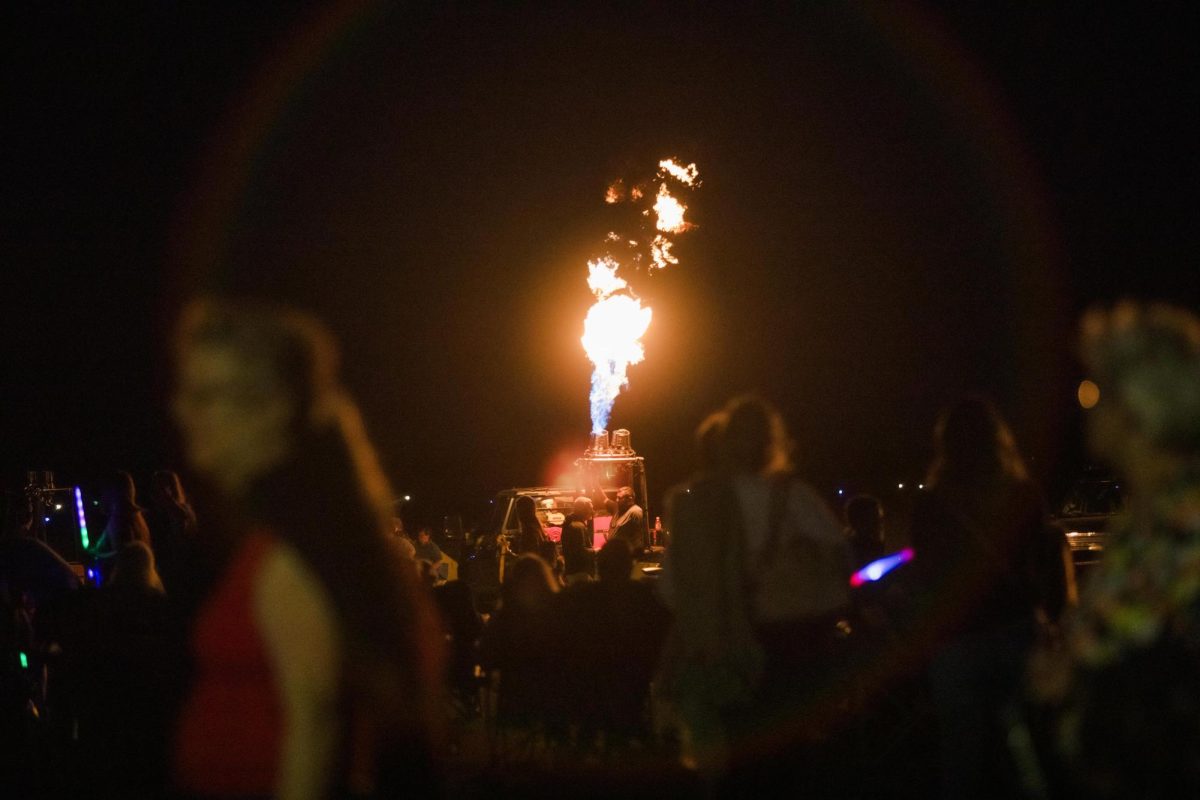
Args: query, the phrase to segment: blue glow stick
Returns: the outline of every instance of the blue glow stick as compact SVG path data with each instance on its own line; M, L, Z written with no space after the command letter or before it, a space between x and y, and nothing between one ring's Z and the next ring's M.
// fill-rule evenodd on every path
M850 585L855 588L865 583L877 581L900 565L912 560L914 556L913 548L906 548L897 553L875 560L853 574L850 579Z

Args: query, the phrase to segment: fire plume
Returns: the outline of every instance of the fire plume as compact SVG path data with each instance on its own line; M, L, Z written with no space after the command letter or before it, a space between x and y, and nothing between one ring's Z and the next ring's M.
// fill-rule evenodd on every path
M625 278L617 276L622 263L610 254L588 262L588 286L596 298L585 319L581 342L594 367L591 384L590 401L593 432L597 433L606 430L613 405L621 390L628 385L628 366L642 362L645 355L641 339L651 323L652 309L643 306ZM657 176L658 187L652 207L641 212L647 218L653 210L655 217L655 231L649 242L651 270L680 262L670 251L674 243L671 236L684 233L696 227L685 219L687 208L673 193L669 184L673 181L689 189L698 185L698 171L695 163L683 167L670 158L659 162ZM605 203L614 204L626 201L637 203L648 194L640 185L633 185L626 191L623 181L616 181L607 188ZM630 247L637 247L637 240L610 233L605 241L612 243L625 238ZM635 263L642 258L641 253L634 256Z

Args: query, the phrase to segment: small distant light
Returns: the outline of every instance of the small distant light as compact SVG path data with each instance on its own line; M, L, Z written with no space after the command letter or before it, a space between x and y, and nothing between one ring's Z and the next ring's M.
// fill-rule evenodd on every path
M405 495L403 499L406 501L410 501L411 500L411 496L409 495Z
M24 669L28 669L28 658L25 652L19 652L19 656L21 667Z
M1089 380L1084 380L1079 385L1077 391L1077 398L1081 407L1085 409L1090 409L1096 406L1100 398L1100 390L1096 383Z
M51 518L47 516L48 517L44 517L44 522L49 523L51 522Z
M100 504L100 502L96 500L93 501L93 506L97 508Z
M63 505L60 503L56 504L55 505L55 509L56 511L60 511L63 509Z
M918 488L922 490L924 489L924 484L922 483L918 485Z
M95 578L95 572L93 569L89 568L87 571L87 576L90 580Z
M840 488L836 491L839 496L844 495L844 490Z
M902 490L904 489L904 485L903 483L899 483L898 485L898 489Z

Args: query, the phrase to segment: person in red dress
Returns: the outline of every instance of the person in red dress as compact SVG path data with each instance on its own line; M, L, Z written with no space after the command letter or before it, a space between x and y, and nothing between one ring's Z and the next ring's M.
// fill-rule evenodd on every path
M336 383L333 339L313 320L298 313L241 302L205 300L189 306L181 323L177 346L178 377L173 409L191 467L217 500L204 516L212 521L212 541L225 543L225 566L199 610L191 637L195 678L177 724L174 770L178 790L193 796L317 798L343 793L434 794L441 642L431 601L388 539L391 495L354 405Z

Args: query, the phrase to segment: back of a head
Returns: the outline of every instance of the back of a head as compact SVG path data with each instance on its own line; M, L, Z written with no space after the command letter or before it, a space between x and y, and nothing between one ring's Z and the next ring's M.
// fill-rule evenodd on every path
M110 587L163 591L163 586L156 569L153 553L144 542L134 541L123 546L117 553L112 576L109 583Z
M732 399L724 411L725 420L723 428L721 452L724 465L732 472L741 472L757 474L769 474L787 471L790 467L789 456L789 443L785 426L777 409L764 399L750 394Z
M874 535L878 533L881 527L882 517L882 507L878 499L869 495L861 494L853 497L845 504L844 511L847 526L857 535Z
M507 569L501 589L502 604L509 609L518 608L531 609L544 605L559 589L550 566L537 554L523 554Z
M532 497L525 495L517 497L515 504L516 515L519 524L522 530L535 530L541 528L541 523L536 514L536 506Z
M187 499L179 475L171 470L156 470L153 475L153 492L155 497L179 505L187 505Z
M127 514L131 513L139 508L136 501L136 486L131 474L123 470L119 470L109 476L102 491L102 501L109 514Z
M634 562L632 550L626 541L618 539L611 539L602 546L596 557L596 566L599 580L604 583L627 580L631 578Z
M943 410L935 426L934 439L935 459L927 482L935 485L949 481L966 485L985 482L1001 477L1024 479L1026 474L1011 431L991 401L979 396L967 396Z

